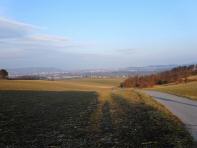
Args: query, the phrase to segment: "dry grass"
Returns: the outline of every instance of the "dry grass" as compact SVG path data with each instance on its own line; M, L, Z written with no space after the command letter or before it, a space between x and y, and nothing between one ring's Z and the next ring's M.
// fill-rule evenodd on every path
M94 91L98 92L100 100L101 101L107 99L105 98L110 98L110 93L113 89L117 88L120 83L122 80L121 78L99 79L92 79L86 78L84 79L73 79L61 81L56 81L36 80L0 80L0 90L18 90L22 91L26 90L33 91L77 91Z
M178 96L182 96L195 100L197 100L197 82L190 82L188 83L180 84L164 86L157 86L151 89L156 90L163 92L166 92L172 94L174 94Z
M129 144L126 141L129 140L133 147L183 147L183 146L187 147L191 147L189 143L190 143L191 137L188 132L184 129L184 125L180 121L180 120L173 115L162 105L157 102L150 97L140 92L133 89L118 89L112 93L112 99L110 105L112 112L111 117L112 115L112 122L114 126L118 131L115 130L115 133L118 132L118 135L121 135L123 141L125 140L125 144Z
M72 79L74 80L55 81L36 80L0 80L0 90L33 90L38 91L57 91L76 90L87 90L110 89L115 86L118 86L122 79Z
M193 75L195 76L191 76L187 79L190 81L197 81L197 75Z
M123 80L119 79L75 79L77 80L54 81L26 81L28 80L22 81L21 80L15 81L0 81L0 89L1 99L5 101L3 104L4 108L1 112L9 113L10 108L18 106L18 111L22 110L27 113L20 117L27 118L32 114L31 118L36 120L36 122L29 122L24 124L25 128L28 132L28 127L33 125L36 129L39 124L42 124L42 120L37 120L37 116L44 111L43 107L45 107L53 113L46 115L46 122L51 122L50 126L55 125L53 130L60 130L59 125L62 129L63 135L69 135L66 130L70 130L71 134L73 137L70 142L76 146L81 144L81 140L76 138L82 137L83 145L84 147L88 147L89 143L92 147L146 147L150 146L153 147L175 147L192 144L192 140L189 134L181 123L166 109L155 101L150 97L140 92L133 89L121 89L116 86ZM94 103L95 94L99 94L99 97L92 109L87 110L88 115L84 114L86 118L78 118L72 117L72 112L78 116L80 112L84 113L82 107L79 107L81 103L80 99L93 98ZM51 146L61 146L67 142L63 136L60 142L57 142L57 137L49 127L47 131L52 132L50 137L46 138L43 142L50 143L50 138L55 139ZM58 116L65 114L69 114L69 119L73 118L72 128L65 129ZM12 113L6 117L5 124L9 123L12 117L17 124L19 120L15 120L19 115ZM59 106L61 106L62 102L69 102L69 97L73 103L64 103L66 104L65 108L59 109ZM32 106L32 102L41 107L33 110L26 105ZM41 139L48 132L40 132ZM74 132L72 130L74 125L79 125ZM18 134L12 137L17 141ZM5 143L9 141L9 139L3 138ZM7 132L7 128L1 127L0 128ZM52 112L55 110L60 111L61 113ZM55 104L55 106L51 107L50 103ZM49 116L54 115L55 120ZM38 143L33 140L35 145ZM92 95L88 96L85 94L92 94ZM59 124L55 122L60 120ZM24 136L27 134L23 134L19 136ZM32 135L37 136L34 134L32 130ZM19 122L26 122L22 120ZM14 112L18 112L15 109ZM56 124L59 127L55 127ZM78 93L79 99L77 96Z
M91 85L104 86L102 85L107 86L112 86L110 87L118 86L120 85L120 81L121 82L125 79L121 78L85 78L83 79L76 79L66 80L66 82L78 82L82 84L89 84Z

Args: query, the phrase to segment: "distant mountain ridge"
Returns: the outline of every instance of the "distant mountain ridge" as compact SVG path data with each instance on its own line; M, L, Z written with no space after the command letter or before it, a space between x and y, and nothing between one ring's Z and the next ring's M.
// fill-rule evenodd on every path
M50 67L27 67L25 68L19 68L7 69L10 75L36 75L48 73L56 73L63 72L63 70L61 69Z
M127 70L130 71L128 70L135 71L160 71L161 69L161 71L170 69L175 67L178 65L149 65L151 66L137 67L129 67L125 69Z
M33 67L21 68L7 69L9 73L9 75L15 76L15 75L19 76L24 75L51 75L55 74L74 75L80 75L87 76L91 75L100 76L98 75L105 76L121 76L126 75L124 76L130 75L134 75L138 74L140 75L147 74L169 70L177 66L178 65L150 65L152 66L136 67L119 68L115 69L89 69L83 70L67 71L62 69L51 67Z

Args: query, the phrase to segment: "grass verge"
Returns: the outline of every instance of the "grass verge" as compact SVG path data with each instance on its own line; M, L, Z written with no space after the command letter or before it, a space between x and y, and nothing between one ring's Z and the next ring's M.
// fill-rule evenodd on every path
M173 94L179 96L187 97L188 98L193 100L197 100L197 82L195 81L196 82L192 82L181 84L176 84L164 86L157 86L153 88L151 88L151 90L155 90L168 93Z

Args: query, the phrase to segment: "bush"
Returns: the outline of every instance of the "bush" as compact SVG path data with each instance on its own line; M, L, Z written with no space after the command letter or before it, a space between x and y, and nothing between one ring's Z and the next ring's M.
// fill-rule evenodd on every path
M7 79L8 77L8 73L5 69L1 69L0 72L0 79Z

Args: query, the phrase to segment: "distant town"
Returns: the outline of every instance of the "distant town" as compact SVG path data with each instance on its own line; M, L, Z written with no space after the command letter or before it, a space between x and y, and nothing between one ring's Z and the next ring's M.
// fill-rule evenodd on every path
M139 75L146 75L164 71L176 67L176 65L153 65L155 66L136 67L132 67L116 69L90 69L84 70L70 71L66 71L61 69L53 68L45 68L47 67L38 68L32 67L34 68L24 68L8 69L10 79L19 79L38 80L61 80L65 79L82 78L112 78L116 77L127 78L128 76Z

